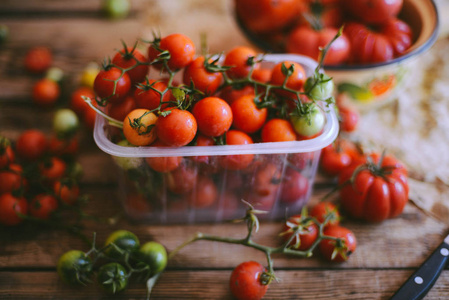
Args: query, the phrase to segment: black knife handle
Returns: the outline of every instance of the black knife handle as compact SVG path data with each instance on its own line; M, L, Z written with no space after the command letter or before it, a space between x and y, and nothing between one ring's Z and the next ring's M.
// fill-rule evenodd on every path
M440 274L446 265L447 261L449 258L449 242L447 237L444 242L435 250L419 268L416 272L411 275L408 279L394 295L390 300L418 300L424 298L424 297L432 287L438 278Z

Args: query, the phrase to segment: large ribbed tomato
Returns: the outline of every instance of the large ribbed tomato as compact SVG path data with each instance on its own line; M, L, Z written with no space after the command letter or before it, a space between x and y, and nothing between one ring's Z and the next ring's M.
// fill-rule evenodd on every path
M392 218L401 214L408 200L408 195L409 189L407 171L404 165L392 156L379 157L379 155L373 154L368 157L366 161L360 161L345 169L340 174L339 179L339 183L342 187L340 191L340 197L342 208L350 215L357 218L373 222L379 222L388 218Z

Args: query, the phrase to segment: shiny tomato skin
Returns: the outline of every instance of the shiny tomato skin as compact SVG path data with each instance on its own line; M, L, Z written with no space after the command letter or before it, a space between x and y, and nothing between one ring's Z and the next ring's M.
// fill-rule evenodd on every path
M403 4L403 0L346 0L341 2L344 4L344 8L348 11L355 17L365 23L372 24L381 24L385 22L391 18L396 17L402 8Z
M25 179L22 175L23 170L20 164L12 163L5 169L0 171L0 194L10 193L24 187L25 183Z
M246 29L254 33L267 33L280 30L292 23L298 16L300 5L300 1L294 0L235 0L235 8L237 16L244 25Z
M252 68L258 68L259 66L257 63L253 66L251 65L250 60L257 57L257 52L252 48L245 46L238 46L231 49L226 55L223 64L225 66L232 67L225 72L230 78L235 79L243 78L247 76L250 72Z
M195 46L191 39L183 34L175 33L164 37L160 39L159 48L163 51L167 50L170 54L170 58L167 63L169 68L173 71L186 67L189 63L193 61L195 54ZM160 53L157 49L152 46L148 47L148 58L150 62L154 61ZM162 63L156 63L152 65L160 70L163 66Z
M14 151L10 145L3 147L0 145L0 169L7 167L9 165L15 161L15 155Z
M227 86L222 89L219 94L219 97L226 101L230 106L236 100L241 97L246 95L250 95L255 96L255 92L254 88L250 85L245 85L245 86L237 88L238 87Z
M42 46L37 46L28 50L25 57L24 62L25 68L29 71L36 74L43 73L51 66L53 60L53 56L51 51L48 47Z
M82 86L78 88L71 94L70 103L70 108L76 113L82 116L87 109L91 109L89 106L82 97L83 96L90 98L92 100L96 99L95 98L95 94L92 88L84 86Z
M164 110L168 105L168 103L171 99L172 94L170 90L167 90L167 84L162 81L158 81L151 79L150 80L143 82L141 86L136 88L134 92L134 96L137 108L144 108L150 110L154 110L159 108ZM165 92L162 97L161 93ZM157 91L162 92L158 93ZM156 91L152 89L158 90Z
M10 226L14 226L19 224L24 220L16 213L19 213L23 215L27 215L28 211L28 203L26 199L22 197L16 197L9 193L5 193L7 194L0 195L0 224Z
M138 49L130 47L125 48L127 49L123 49L116 53L112 60L112 63L117 66L126 69L131 69L126 71L130 79L133 84L143 81L148 74L149 70L149 66L146 64L147 59Z
M285 61L275 65L272 70L272 74L271 76L270 83L275 85L282 86L285 80L286 76L283 72L283 68L291 69L292 67L293 71L292 73L288 78L286 83L286 87L296 91L300 91L303 87L305 83L307 77L304 69L301 65L295 62L291 61ZM287 97L291 95L292 93L288 91L280 90L276 90L276 93Z
M333 225L339 225L340 221L340 214L338 210L337 206L330 202L320 202L316 204L310 209L309 215L315 218L318 222L323 223L328 215L331 213L335 216L334 217L330 219L326 226Z
M184 69L183 80L184 84L188 86L193 83L195 88L207 95L213 95L217 90L223 80L223 75L219 72L211 72L206 69L205 64L205 56L200 56L195 59Z
M320 161L320 168L323 173L329 176L336 176L345 168L349 167L352 162L352 158L351 155L345 152L344 149L338 149L333 143L323 149L321 154Z
M156 134L159 140L160 140L168 146L179 147L184 146L190 143L194 138L198 129L198 125L196 120L193 114L186 110L182 110L177 108L172 108L174 109L170 109L170 113L166 116L160 115L157 120L155 124L155 128Z
M227 169L234 170L240 170L244 169L249 166L252 162L254 158L254 154L244 154L240 155L227 155L219 157L221 166ZM230 130L226 132L226 141L227 145L243 145L252 144L253 142L252 138L244 132L236 130Z
M239 300L259 300L263 298L267 291L269 285L262 283L261 275L268 271L260 263L253 261L248 261L240 264L232 271L230 279L230 289L234 297Z
M284 175L281 186L281 198L280 198L283 203L290 204L296 203L304 200L308 192L309 188L309 182L307 178L302 174L293 169L289 168Z
M412 44L412 40L413 34L411 27L405 22L399 19L395 18L391 18L386 22L381 25L380 30L389 40L393 48L395 57L397 57L405 53L409 49Z
M54 196L47 194L37 194L32 200L29 206L29 210L30 214L31 215L39 219L45 220L49 219L52 213L56 211L58 207L58 203L56 198Z
M52 80L44 78L34 84L32 94L34 103L42 107L49 107L55 104L59 97L61 92L58 83Z
M21 133L16 142L16 151L18 155L26 160L30 161L34 161L42 157L46 152L48 148L48 142L47 138L43 132L37 129L30 129Z
M261 136L262 138L262 142L274 142L293 141L297 140L296 133L292 125L289 121L282 119L275 118L268 121L262 128Z
M101 70L97 75L94 81L94 90L97 95L101 98L106 100L111 103L117 103L122 101L127 95L131 88L131 81L129 76L126 72L122 74L122 70L115 67L109 67L109 68ZM118 83L114 84L115 80Z
M287 52L299 54L308 56L317 61L319 60L320 48L324 48L334 37L337 33L337 29L328 27L321 30L315 30L307 26L299 26L290 33L288 37L286 46ZM344 33L343 35L337 38L332 44L324 59L324 65L336 65L345 63L348 59L350 54L350 42Z
M150 144L154 142L156 138L156 135L154 127L157 121L158 117L153 113L146 109L134 109L125 117L123 125L123 133L128 142L136 146L145 146ZM135 123L140 124L137 127Z
M251 134L256 132L262 128L266 121L268 114L267 108L258 108L254 100L254 96L250 95L241 97L232 103L231 107L233 118L233 127L246 133Z
M217 137L223 135L231 127L233 120L233 113L231 108L227 102L220 98L216 97L206 97L201 100L195 104L193 108L192 113L196 120L198 125L198 129L203 135L213 137Z
M323 232L324 235L340 238L344 241L343 247L338 247L338 243L334 241L327 239L323 239L318 246L319 249L323 257L327 260L334 262L343 262L347 260L352 253L356 250L357 244L356 238L353 232L346 228L339 225L330 225L325 228ZM337 247L338 251L335 257L331 257Z
M386 171L381 176L366 169L354 174L355 170L365 162L358 161L342 171L339 176L339 184L344 185L340 191L340 198L342 207L350 216L370 222L380 222L388 218L392 218L401 214L408 200L408 195L409 189L408 182L407 171L403 164L391 156L385 156L382 162L381 166ZM379 160L379 155L370 155L376 164ZM350 180L355 174L354 184L343 184Z

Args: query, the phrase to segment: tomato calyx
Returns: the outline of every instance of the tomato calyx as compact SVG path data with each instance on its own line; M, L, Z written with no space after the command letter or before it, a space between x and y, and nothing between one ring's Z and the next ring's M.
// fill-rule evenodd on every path
M367 156L366 160L368 161L366 163L359 166L355 169L349 181L350 181L354 188L356 188L355 185L355 181L358 175L363 171L367 171L371 173L373 175L377 177L380 177L386 181L389 182L388 174L389 175L398 167L394 166L383 166L383 163L386 151L383 151L377 163L375 162L371 156Z
M352 252L351 249L350 251L345 240L341 238L336 238L335 240L331 242L331 246L332 244L334 247L334 249L331 255L331 260L335 260L338 254L339 255L345 260L347 260L350 254L351 256Z
M207 71L211 73L215 73L218 72L223 73L232 68L231 66L223 66L218 64L218 63L220 60L222 55L221 54L219 55L212 55L205 58L204 63L204 67L206 70Z
M142 118L151 113L153 112L149 111L148 111L143 113L140 117L131 119L132 118L128 118L128 122L129 122L131 128L135 129L138 134L141 135L145 135L151 132L155 125L156 124L146 125L142 122ZM165 113L165 115L167 115L171 112L167 111L163 111L165 112L161 112L161 114Z
M9 139L5 137L1 136L0 137L0 155L6 154L7 148L11 146L11 143Z

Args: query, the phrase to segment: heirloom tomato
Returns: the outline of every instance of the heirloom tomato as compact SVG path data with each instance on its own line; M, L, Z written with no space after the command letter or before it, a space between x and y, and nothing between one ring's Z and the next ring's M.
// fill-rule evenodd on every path
M376 154L372 154L365 159L357 161L348 168L344 169L339 175L340 193L340 199L342 207L351 216L357 218L373 222L379 222L388 218L392 218L401 214L408 200L408 195L409 189L408 182L407 171L404 165L392 156L380 156Z
M230 279L230 289L234 297L239 300L260 300L265 295L271 280L271 276L266 269L260 263L253 261L248 261L240 264L232 271Z
M360 20L365 23L372 24L379 24L383 23L392 18L397 16L401 9L403 5L403 0L343 0L342 3L347 11L348 11L356 18Z
M337 238L337 240L325 239L322 240L319 245L319 249L321 253L324 258L330 261L337 262L342 262L348 260L350 255L355 251L357 246L357 242L354 233L350 230L344 227L337 225L331 225L324 228L323 234L326 236Z

